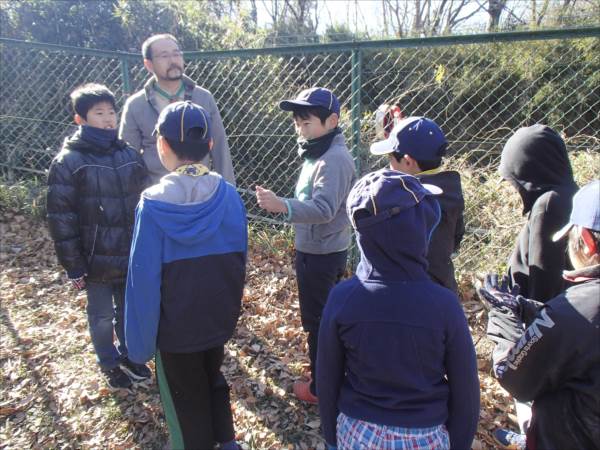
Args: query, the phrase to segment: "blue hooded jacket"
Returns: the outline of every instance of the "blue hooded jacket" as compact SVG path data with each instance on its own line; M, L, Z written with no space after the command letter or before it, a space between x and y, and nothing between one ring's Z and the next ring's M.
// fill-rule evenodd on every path
M129 359L137 363L146 362L154 356L156 349L176 353L196 352L223 345L233 334L240 311L244 283L247 246L247 226L245 209L236 189L214 173L199 177L171 173L161 179L161 183L145 191L137 207L126 290L125 329Z
M423 428L444 425L448 428L452 449L469 449L476 430L479 413L479 386L474 348L463 311L455 294L430 280L427 271L427 244L433 228L439 219L439 208L435 199L427 196L416 205L372 226L357 229L356 234L361 253L361 260L355 276L337 285L330 293L320 325L317 365L317 391L324 435L328 445L336 444L336 418L341 411L349 417L377 424L410 428Z

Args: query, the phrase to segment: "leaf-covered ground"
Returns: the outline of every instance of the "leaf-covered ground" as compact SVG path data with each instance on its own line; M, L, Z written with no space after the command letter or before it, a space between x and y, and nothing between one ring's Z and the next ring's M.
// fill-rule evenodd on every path
M105 386L97 368L87 329L85 310L86 296L71 289L55 259L54 252L44 224L14 212L2 211L0 226L1 245L0 254L1 331L0 339L0 448L12 449L33 448L166 448L168 435L155 380L136 385L131 391L110 392ZM246 449L324 449L317 407L303 404L291 395L292 382L304 373L308 365L305 340L300 323L294 273L288 250L278 251L254 244L249 255L247 284L243 305L243 312L234 337L227 347L224 372L230 383L233 410L237 437ZM499 426L514 425L514 412L510 398L490 375L490 344L483 335L486 314L480 304L465 290L468 301L463 303L477 348L482 397L481 418L474 448L494 448L490 431Z

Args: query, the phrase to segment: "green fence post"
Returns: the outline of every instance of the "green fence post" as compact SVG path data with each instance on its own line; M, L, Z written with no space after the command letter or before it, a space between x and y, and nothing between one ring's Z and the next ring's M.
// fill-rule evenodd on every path
M123 83L123 90L125 95L129 95L131 93L130 90L130 86L129 65L128 60L125 58L121 58L121 72Z
M360 174L361 170L360 164L361 150L360 140L361 136L361 84L362 60L362 52L360 48L356 47L352 50L351 92L351 125L352 129L351 146L351 152L355 160L357 172Z
M361 171L361 88L362 82L361 78L362 68L362 50L358 47L354 47L352 51L351 88L351 128L352 132L351 139L351 153L355 160L355 165L357 173L360 177ZM359 254L355 239L354 233L349 251L349 265L353 273L359 261Z

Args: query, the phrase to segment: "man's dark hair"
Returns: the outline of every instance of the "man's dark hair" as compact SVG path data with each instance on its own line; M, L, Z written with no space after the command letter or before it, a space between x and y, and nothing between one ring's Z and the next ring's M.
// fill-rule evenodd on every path
M441 166L442 162L442 157L446 154L447 148L447 144L445 144L439 148L437 154L440 156L435 159L431 160L421 160L415 159L421 171L426 171L430 170L435 169ZM401 152L393 152L392 154L396 161L400 162L404 156L405 153Z
M75 113L87 121L87 114L92 107L103 102L110 103L116 111L116 103L114 95L106 86L95 83L88 83L78 87L70 94L71 104Z
M310 115L318 117L322 125L325 125L326 119L334 113L323 106L297 106L293 111L293 115L294 119L298 118L303 119L309 119Z
M178 158L182 160L187 160L195 162L201 161L208 153L210 149L209 146L209 142L203 142L202 136L204 135L204 129L200 127L195 127L188 130L185 141L183 142L175 139L165 138L171 148Z
M155 42L162 39L169 39L176 43L179 47L179 42L173 35L167 33L163 34L159 34L153 35L148 38L143 42L142 47L142 54L144 59L152 60L152 50L151 45Z

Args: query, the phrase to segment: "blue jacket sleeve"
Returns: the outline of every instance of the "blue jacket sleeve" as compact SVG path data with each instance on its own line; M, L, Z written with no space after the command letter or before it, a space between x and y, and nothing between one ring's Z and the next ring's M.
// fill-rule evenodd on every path
M317 394L319 401L319 408L323 433L328 446L336 446L336 430L338 411L338 400L340 388L344 378L344 347L339 335L338 325L335 317L341 302L335 298L335 293L332 291L324 309L319 331L317 362L316 366Z
M450 390L448 410L449 414L446 426L450 436L451 449L470 449L476 432L479 417L480 399L480 393L475 350L462 308L458 307L451 316L446 347L445 365Z
M137 206L129 264L126 289L125 316L125 335L128 352L128 358L135 363L144 363L151 359L155 353L160 312L162 255L162 231L156 224L153 219L144 209L144 198Z

